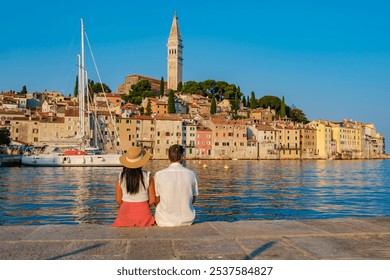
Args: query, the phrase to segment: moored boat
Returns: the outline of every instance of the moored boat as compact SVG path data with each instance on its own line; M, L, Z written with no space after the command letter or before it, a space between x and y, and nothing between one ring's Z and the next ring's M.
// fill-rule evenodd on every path
M85 99L86 95L88 96L88 88L84 62L84 41L85 31L83 21L81 19L81 56L79 56L79 110L79 117L80 129L79 134L81 137L78 142L77 148L73 147L61 148L54 145L53 146L47 145L30 149L22 155L22 164L32 166L104 166L108 167L115 166L121 166L119 159L122 153L118 152L109 153L102 151L102 148L91 146L91 138L88 134L91 130L91 128L86 126L85 122L86 116L86 112L85 108L86 104ZM89 109L88 111L87 118L89 121Z

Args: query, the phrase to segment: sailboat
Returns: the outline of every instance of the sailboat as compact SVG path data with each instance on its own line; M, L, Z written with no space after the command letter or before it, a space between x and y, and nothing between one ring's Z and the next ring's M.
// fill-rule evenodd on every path
M78 139L80 143L77 148L66 148L58 146L51 146L47 145L33 149L22 155L22 164L32 166L51 166L55 167L64 166L102 166L106 167L117 166L121 166L119 159L121 155L120 153L109 153L103 152L101 148L91 146L90 137L86 131L90 132L90 126L86 130L85 106L86 108L85 96L88 89L87 81L88 81L84 65L84 42L85 32L83 20L81 18L81 57L79 54L79 92L78 97L79 105L80 139ZM88 109L88 124L90 124L90 113ZM98 126L95 122L94 130L95 134Z

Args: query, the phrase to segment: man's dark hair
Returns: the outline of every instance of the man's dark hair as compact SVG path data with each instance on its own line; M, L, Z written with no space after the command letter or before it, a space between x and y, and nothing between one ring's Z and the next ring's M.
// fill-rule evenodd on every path
M175 144L176 145L172 145L169 149L169 160L172 162L177 162L181 160L184 152L184 150L183 146Z

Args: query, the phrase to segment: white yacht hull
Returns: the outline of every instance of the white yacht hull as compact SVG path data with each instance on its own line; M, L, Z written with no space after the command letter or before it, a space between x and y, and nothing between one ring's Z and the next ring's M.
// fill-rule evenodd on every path
M22 155L22 164L32 166L47 166L58 167L62 166L87 167L91 166L104 167L112 167L121 166L119 160L120 154L96 154L76 155L72 155L68 156L60 153L58 154L50 154L28 155Z

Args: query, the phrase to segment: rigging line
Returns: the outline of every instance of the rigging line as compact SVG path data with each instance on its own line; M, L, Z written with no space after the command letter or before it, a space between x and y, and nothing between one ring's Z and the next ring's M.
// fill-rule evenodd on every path
M109 105L107 97L103 87L103 85L99 71L97 67L97 66L92 49L88 36L86 30L84 30L85 37L87 41L87 42L91 55L99 81L101 85L103 94L104 94L105 100L108 107L109 109ZM112 123L113 129L116 139L120 139L119 134L116 130L115 127L115 121L110 110L108 110L110 117ZM110 139L110 142L114 151L117 151L114 143L111 137L107 137Z
M96 100L89 92L88 94L88 98L89 96L90 103L94 102L94 109L92 113L94 122L94 132L99 135L94 135L95 141L95 146L104 149L102 150L106 150L106 148L103 144L103 148L98 142L97 144L96 141L99 142L104 143L105 138L103 135L102 129L101 128L99 122L98 114L96 109L97 103L96 105ZM89 88L91 89L90 92L93 92L90 83L88 83Z

